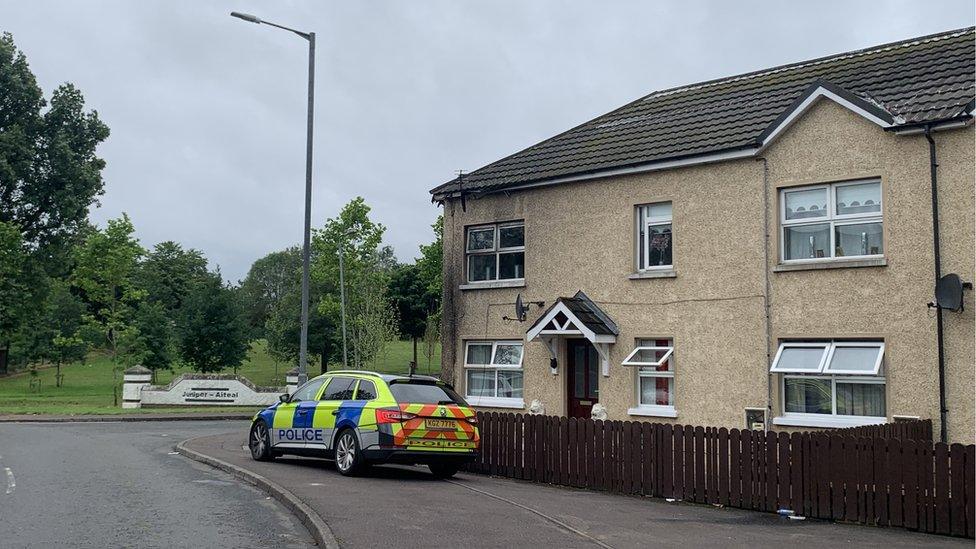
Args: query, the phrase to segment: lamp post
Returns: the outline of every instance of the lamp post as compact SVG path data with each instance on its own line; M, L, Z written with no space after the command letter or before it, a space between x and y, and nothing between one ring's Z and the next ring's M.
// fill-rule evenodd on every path
M355 234L355 228L349 228L345 231L343 240L339 244L339 263L340 285L341 315L342 340L343 354L343 368L348 367L347 346L346 323L346 306L344 276L344 247L346 242L349 237Z
M311 210L312 166L313 134L315 32L306 33L263 20L254 15L236 12L231 12L231 16L256 24L264 24L291 32L307 40L309 45L308 70L307 134L306 145L305 207L304 212L303 259L302 283L300 345L298 371L298 385L304 384L308 380L307 367L307 349L309 314L309 289Z

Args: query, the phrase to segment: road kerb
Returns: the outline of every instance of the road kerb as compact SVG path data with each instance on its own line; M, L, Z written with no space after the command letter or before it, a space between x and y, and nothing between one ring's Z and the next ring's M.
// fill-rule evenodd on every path
M175 446L176 451L188 458L211 466L224 471L261 489L273 497L295 514L309 531L319 546L329 549L339 549L339 545L331 529L318 513L302 501L294 494L280 485L254 472L227 462L187 448L186 444L204 436L184 440Z

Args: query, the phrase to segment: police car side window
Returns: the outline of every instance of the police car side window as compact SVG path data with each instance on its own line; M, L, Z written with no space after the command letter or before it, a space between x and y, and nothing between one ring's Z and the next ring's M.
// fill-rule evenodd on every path
M356 393L355 400L371 400L376 398L376 392L374 383L372 381L364 380L360 380Z
M314 400L315 395L324 382L324 379L316 379L307 383L296 391L291 397L290 402L297 402Z
M351 400L353 396L353 391L355 379L347 377L334 377L324 393L320 400Z

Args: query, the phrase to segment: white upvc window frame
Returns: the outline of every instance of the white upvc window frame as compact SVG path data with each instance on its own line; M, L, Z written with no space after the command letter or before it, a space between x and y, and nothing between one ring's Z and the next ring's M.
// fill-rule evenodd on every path
M779 188L780 253L780 263L785 264L798 264L883 258L885 242L884 225L884 194L883 184L880 178L869 178L832 183ZM842 226L857 225L877 222L882 228L881 254L846 255L837 256L836 228ZM787 259L786 233L789 228L813 225L827 225L829 234L828 254L823 257ZM878 212L872 212L849 214L836 214L837 190L844 187L864 184L878 184L880 200ZM825 189L827 193L826 216L811 218L787 220L786 215L786 195L790 193L815 190Z
M507 222L476 225L466 227L464 235L465 265L465 277L467 284L474 285L482 284L487 285L501 283L511 283L524 282L525 276L525 224L523 220ZM495 256L495 268L494 277L486 280L471 280L471 258L475 256L491 256ZM522 276L513 278L500 278L500 270L501 256L508 253L516 253L523 252ZM512 227L522 227L523 233L523 246L501 247L500 236L501 230ZM488 229L493 229L493 248L471 250L470 245L470 234L473 232L484 231Z
M659 201L637 205L637 236L639 240L637 248L638 252L638 272L659 271L669 271L674 269L674 244L673 201ZM666 225L670 227L672 258L671 264L650 266L650 228ZM651 206L667 204L671 206L671 214L666 216L647 216Z
M464 396L470 405L480 407L524 408L524 371L523 367L525 350L524 340L471 340L465 342L464 351ZM474 370L494 373L494 395L498 395L498 382L499 372L505 371L510 372L518 372L522 374L523 382L523 397L478 396L469 394L468 372ZM495 360L498 346L515 345L521 347L518 364L495 364ZM489 364L468 364L468 349L473 345L491 346Z
M837 414L837 385L846 383L857 384L873 384L885 386L885 409L887 414L888 403L887 381L883 371L884 341L864 341L841 340L812 342L782 341L770 370L771 374L780 374L779 387L782 396L780 406L781 414L773 419L773 424L787 426L830 427L844 427L880 424L887 422L887 417L876 416L843 415ZM787 412L787 394L786 385L788 379L825 380L830 381L831 393L831 414ZM878 357L873 368L874 375L866 375L866 371L830 370L830 364L837 347L870 347L878 349ZM818 371L802 370L778 367L783 348L795 348L826 347Z
M673 418L677 417L677 412L675 406L675 372L673 339L661 337L662 338L646 338L638 340L634 349L621 364L634 369L635 389L635 398L636 406L628 409L628 414L634 416L662 417ZM667 405L651 404L645 404L641 402L641 382L643 378L652 379L668 379L672 381L669 388L671 404ZM659 360L652 362L643 362L632 360L641 350L665 351L664 356ZM656 340L668 340L671 344L666 346L645 344ZM667 371L646 370L646 368L656 368L665 363L669 364Z

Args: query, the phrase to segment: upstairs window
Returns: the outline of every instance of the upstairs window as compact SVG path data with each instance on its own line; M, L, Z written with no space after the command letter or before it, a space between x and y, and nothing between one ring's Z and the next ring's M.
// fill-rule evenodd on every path
M467 278L471 283L505 280L520 280L524 278L524 261L525 243L523 222L507 223L469 227L466 236Z
M780 190L780 200L782 235L782 261L825 260L843 258L879 257L884 254L883 240L882 199L881 184L879 180L864 180L824 185L788 188Z
M673 267L672 202L660 202L651 204L642 205L637 207L638 234L638 270L669 269Z

